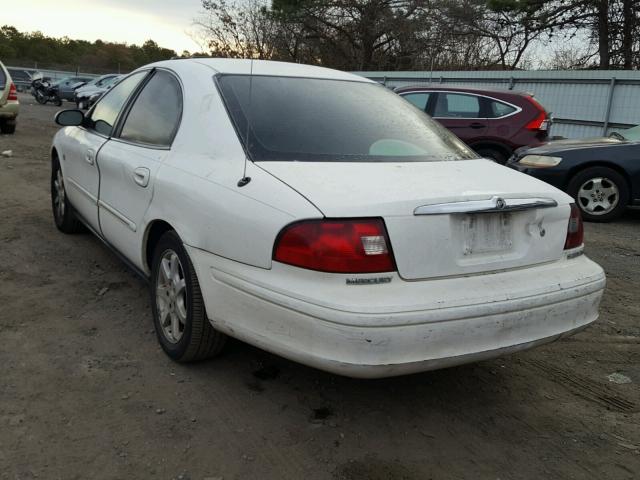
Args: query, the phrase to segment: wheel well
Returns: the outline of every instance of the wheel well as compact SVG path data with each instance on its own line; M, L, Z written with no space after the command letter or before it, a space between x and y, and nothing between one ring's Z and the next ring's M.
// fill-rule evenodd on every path
M155 220L148 229L146 236L144 257L146 261L146 267L151 270L152 257L156 245L164 233L175 230L169 223L161 220Z
M499 143L486 142L482 142L471 145L471 148L476 151L480 149L489 149L496 150L500 152L505 155L505 160L508 160L512 153L512 149L504 145Z
M621 175L625 180L630 193L629 198L630 203L635 196L635 192L633 192L631 181L626 171L618 165L604 161L594 161L586 164L581 164L577 166L570 170L567 176L565 186L566 191L570 183L574 176L583 171L589 168L596 167L604 167L609 168L615 171Z
M56 148L54 146L51 151L51 156L52 162L55 159L59 159L59 156Z

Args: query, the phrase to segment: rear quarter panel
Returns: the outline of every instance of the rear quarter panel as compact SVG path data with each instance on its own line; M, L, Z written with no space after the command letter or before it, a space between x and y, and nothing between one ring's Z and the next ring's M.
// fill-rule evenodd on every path
M182 81L185 94L182 121L170 153L158 172L155 183L154 196L144 221L147 231L156 219L166 221L176 230L185 244L240 262L264 268L270 268L274 241L280 230L289 223L300 218L320 218L320 212L303 197L288 186L248 160L246 174L251 180L245 187L239 187L238 182L245 174L245 154L214 83L214 72L209 67L184 64L185 71L176 70Z

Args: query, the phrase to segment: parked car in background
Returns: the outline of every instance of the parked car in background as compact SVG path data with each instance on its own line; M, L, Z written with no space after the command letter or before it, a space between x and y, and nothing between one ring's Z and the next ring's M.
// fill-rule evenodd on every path
M540 179L565 191L574 198L585 219L591 221L606 222L611 221L621 216L627 207L631 205L640 206L640 125L630 129L617 131L608 137L573 140L563 140L553 141L539 147L519 149L509 161L510 167Z
M17 93L17 89L13 81L11 76L1 61L0 64L0 132L4 134L14 134L17 124L17 119L19 112L19 103Z
M55 116L62 128L54 137L51 155L51 197L54 222L63 233L74 233L84 224L149 281L152 312L158 340L167 355L177 361L203 360L220 352L227 334L296 361L343 375L372 378L399 375L481 360L536 346L576 332L596 320L605 281L603 270L583 254L582 222L571 197L549 185L479 157L451 133L381 85L358 76L324 68L277 62L221 59L184 59L161 62L136 70L107 92L88 113L68 109Z
M124 76L115 74L116 75L108 75L100 77L99 81L89 83L79 88L75 92L75 97L74 97L77 107L82 110L87 109L94 104L97 99L105 92L117 83Z
M440 86L414 86L398 88L394 91L428 114L455 134L480 155L502 164L506 162L515 149L525 146L538 146L547 140L551 123L550 115L530 94L506 90L487 90L471 88Z
M28 71L20 69L14 68L8 68L7 70L11 76L16 87L19 93L28 90L31 85L32 80L32 76Z
M77 98L87 98L97 91L105 87L113 81L119 74L108 74L94 79L86 83L79 87L74 90L74 100L77 106L79 102Z
M56 87L59 95L62 100L74 101L74 97L75 89L79 87L92 80L92 77L67 77L53 82L52 86Z

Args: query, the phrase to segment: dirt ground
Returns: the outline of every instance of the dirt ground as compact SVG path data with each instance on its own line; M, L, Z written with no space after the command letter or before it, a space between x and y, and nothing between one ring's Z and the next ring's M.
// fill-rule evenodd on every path
M608 225L586 225L587 254L606 268L609 281L598 322L577 336L524 353L471 365L395 379L368 381L341 378L284 360L239 342L232 342L223 356L200 364L180 365L169 360L160 349L154 336L146 286L90 234L65 236L53 226L49 196L49 145L56 128L52 119L56 107L34 105L31 97L21 96L23 108L16 136L0 136L0 151L13 149L13 157L0 159L0 479L303 479L376 480L399 479L639 479L640 469L640 212L629 212L621 221ZM619 373L627 377L631 383L614 383L607 376Z

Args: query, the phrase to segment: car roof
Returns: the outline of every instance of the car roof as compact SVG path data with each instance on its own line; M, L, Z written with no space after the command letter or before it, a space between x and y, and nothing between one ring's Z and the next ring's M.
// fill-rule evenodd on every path
M427 90L450 91L463 92L487 95L498 95L521 96L529 97L533 95L526 92L504 89L490 88L467 87L443 85L442 84L436 85L426 85L415 85L399 87L393 90L397 93L403 93L420 90Z
M156 67L166 67L185 74L191 66L203 65L220 74L245 74L279 76L344 80L355 81L365 83L376 83L371 80L354 74L326 68L308 65L284 62L261 60L214 58L191 58L187 59L178 59L159 62L149 65Z

